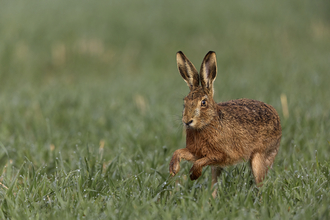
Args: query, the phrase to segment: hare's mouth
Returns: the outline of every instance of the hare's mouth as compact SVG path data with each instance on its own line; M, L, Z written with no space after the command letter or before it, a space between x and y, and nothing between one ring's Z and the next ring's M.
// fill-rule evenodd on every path
M185 121L183 119L183 124L188 128L194 128L194 127L196 124L196 120L192 119Z

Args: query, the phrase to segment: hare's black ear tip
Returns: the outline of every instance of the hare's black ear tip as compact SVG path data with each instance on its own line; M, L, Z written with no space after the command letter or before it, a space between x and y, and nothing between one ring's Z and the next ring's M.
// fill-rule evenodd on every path
M212 54L216 54L215 51L209 51L207 54L207 55Z
M184 59L186 58L182 51L178 51L176 54L177 60L181 59L179 60Z

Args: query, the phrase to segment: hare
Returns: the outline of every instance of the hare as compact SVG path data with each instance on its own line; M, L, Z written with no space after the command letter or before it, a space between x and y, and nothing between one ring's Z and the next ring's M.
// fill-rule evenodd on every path
M218 103L213 100L214 89L213 84L217 74L217 65L215 52L211 51L207 53L201 65L200 74L186 56L180 50L176 57L179 72L190 89L189 95L184 98L184 106L182 120L186 130L186 148L176 150L173 155L169 167L169 171L172 176L176 175L180 169L180 160L185 159L194 163L190 171L190 180L196 180L202 175L202 168L209 165L212 166L212 186L216 183L223 167L236 164L245 161L249 161L255 180L257 186L262 186L262 182L268 170L272 165L279 148L282 134L279 116L273 107L260 101L248 99L241 99ZM216 196L215 190L212 197Z

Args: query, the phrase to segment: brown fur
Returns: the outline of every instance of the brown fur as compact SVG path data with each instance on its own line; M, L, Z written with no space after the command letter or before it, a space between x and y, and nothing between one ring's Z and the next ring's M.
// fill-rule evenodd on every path
M201 176L203 166L212 165L212 185L216 183L223 167L236 164L243 161L250 161L251 168L257 185L261 186L267 172L272 165L279 148L281 137L281 130L280 119L276 111L272 106L256 100L244 99L234 100L217 104L213 99L213 83L216 77L217 70L215 53L211 51L204 58L199 76L195 67L182 52L177 52L177 61L180 74L183 77L190 89L190 93L184 99L184 107L182 121L186 128L186 148L176 150L173 154L169 169L172 176L179 172L181 159L185 159L194 163L190 171L190 176L191 180L195 180ZM212 195L215 196L216 192L215 190Z

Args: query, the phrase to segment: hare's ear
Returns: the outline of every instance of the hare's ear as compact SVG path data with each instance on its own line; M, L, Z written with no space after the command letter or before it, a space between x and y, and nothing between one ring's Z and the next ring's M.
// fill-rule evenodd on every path
M182 77L185 81L191 90L199 86L199 77L197 69L194 66L184 54L180 51L178 51L176 57L177 61L177 65L180 73Z
M214 92L213 83L217 74L217 67L216 56L215 52L211 51L209 51L204 58L203 62L201 66L200 75L201 84L203 88L209 90L209 91L213 97L213 90Z

